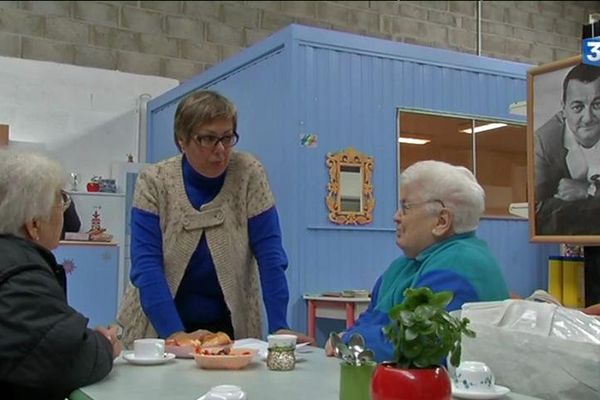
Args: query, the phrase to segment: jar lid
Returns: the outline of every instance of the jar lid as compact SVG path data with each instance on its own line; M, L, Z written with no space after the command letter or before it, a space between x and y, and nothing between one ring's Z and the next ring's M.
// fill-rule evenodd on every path
M286 348L295 348L297 340L297 336L288 334L274 334L268 336L268 340L269 348L283 347Z

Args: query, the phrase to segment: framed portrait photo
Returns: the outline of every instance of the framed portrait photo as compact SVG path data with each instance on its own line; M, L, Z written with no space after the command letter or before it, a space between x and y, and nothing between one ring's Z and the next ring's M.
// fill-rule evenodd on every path
M580 55L528 70L528 87L527 110L528 120L527 135L529 215L531 240L537 242L600 244L600 68L582 63Z

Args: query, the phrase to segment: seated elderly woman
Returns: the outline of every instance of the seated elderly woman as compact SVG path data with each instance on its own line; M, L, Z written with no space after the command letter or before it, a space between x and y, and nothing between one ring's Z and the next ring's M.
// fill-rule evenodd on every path
M0 150L0 391L2 399L65 399L74 389L99 381L111 371L113 360L120 352L121 345L117 338L115 329L97 328L93 330L87 328L88 320L67 304L64 272L50 251L58 246L63 222L63 211L69 206L70 198L61 189L65 183L64 172L57 162L41 155Z
M388 313L393 306L404 301L403 294L406 288L428 287L434 291L450 291L454 293L453 301L446 307L449 311L460 309L463 303L469 302L503 300L509 297L507 286L497 263L486 244L474 235L484 208L484 192L470 171L465 168L437 161L421 161L407 168L401 175L401 205L394 218L397 226L396 243L405 254L393 262L375 283L370 306L341 337L346 342L352 333L360 333L365 339L367 347L374 351L377 361L393 360L393 346L384 336L381 329L389 324ZM326 346L327 355L334 354L329 341Z

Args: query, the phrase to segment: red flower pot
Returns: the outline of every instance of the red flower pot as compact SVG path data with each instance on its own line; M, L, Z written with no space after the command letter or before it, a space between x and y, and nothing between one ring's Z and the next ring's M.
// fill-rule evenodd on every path
M100 184L98 183L93 182L89 182L86 187L88 192L99 192L100 190Z
M375 371L372 381L371 388L371 392L372 400L451 400L451 382L447 372L443 367L439 367L428 369L401 369L396 367L394 363L387 362L379 365Z

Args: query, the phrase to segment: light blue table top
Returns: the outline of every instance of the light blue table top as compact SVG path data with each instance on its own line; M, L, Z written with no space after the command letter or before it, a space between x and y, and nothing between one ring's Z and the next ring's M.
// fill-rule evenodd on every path
M340 371L338 359L325 357L323 350L318 348L310 348L310 353L300 353L295 370L287 372L277 372L268 370L264 361L256 360L245 369L234 371L207 370L199 369L193 359L177 359L161 365L151 366L141 366L129 364L120 358L115 361L114 369L103 381L80 389L69 397L73 400L112 400L117 399L140 400L164 399L175 400L196 400L214 386L224 384L231 384L239 386L246 392L249 400L304 400L308 399L321 400L339 400L339 381ZM532 400L533 398L512 393L501 400Z

